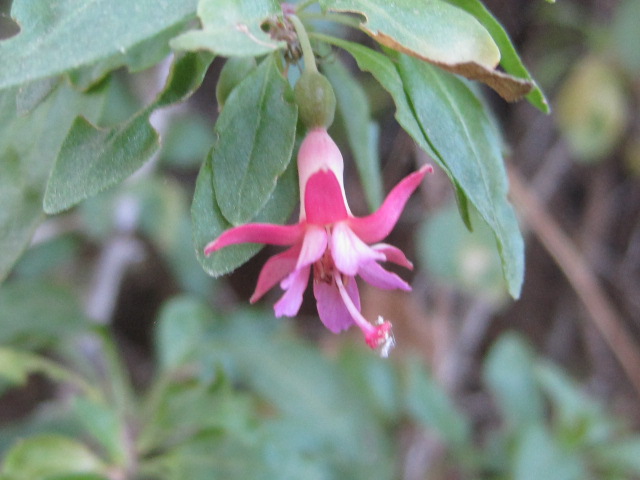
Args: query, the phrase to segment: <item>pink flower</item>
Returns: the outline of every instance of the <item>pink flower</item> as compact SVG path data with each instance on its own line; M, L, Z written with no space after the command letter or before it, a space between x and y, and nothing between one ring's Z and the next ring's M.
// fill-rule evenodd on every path
M384 289L399 289L408 291L412 288L397 275L384 269L378 262L389 261L410 269L412 265L400 249L384 243L378 243L386 237L395 225L409 197L432 167L427 165L402 180L390 193L376 212L364 217L355 217L351 213L346 200L343 182L343 160L339 150L324 128L315 128L308 133L299 150L298 163L301 202L299 223L293 225L247 224L229 229L204 249L206 255L230 245L242 243L258 243L291 247L270 258L261 270L255 291L250 301L255 302L278 283L285 292L274 307L276 316L295 316L300 308L312 268L314 293L320 318L328 329L337 334L355 324L361 329L369 346L380 351L384 357L394 344L390 323L380 317L373 325L361 315L356 275L373 286Z

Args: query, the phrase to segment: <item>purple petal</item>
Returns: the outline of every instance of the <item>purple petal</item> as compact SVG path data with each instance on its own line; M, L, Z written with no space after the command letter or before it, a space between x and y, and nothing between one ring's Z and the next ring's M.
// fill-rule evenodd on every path
M274 305L274 309L276 317L286 316L291 317L296 316L299 310L303 300L303 295L307 285L311 267L308 266L293 272L281 282L281 285L286 291L279 301Z
M392 262L411 270L413 269L413 265L406 257L402 251L398 248L394 246L383 243L379 243L381 244L372 245L371 248L384 254L386 258L386 261Z
M346 222L339 222L334 225L331 235L331 253L335 264L338 270L344 274L350 276L355 276L357 273L361 264L374 260L384 261L385 257L383 253L377 252L363 242L349 227Z
M317 310L320 318L324 325L333 333L338 333L349 328L354 322L345 305L335 284L321 281L314 282L314 294L317 304ZM351 277L346 280L345 287L349 296L358 309L360 309L360 300L357 285L355 278Z
M264 294L272 288L295 269L298 257L302 246L298 244L289 249L271 257L266 261L260 272L256 288L249 301L253 303L260 299Z
M430 165L425 165L418 171L411 174L403 179L388 195L379 209L372 214L364 217L351 217L349 220L349 225L354 232L359 237L366 243L373 243L378 242L386 237L391 231L397 222L407 201L424 177L426 173L434 171Z
M224 232L215 240L207 245L204 250L205 256L227 246L242 243L255 243L277 245L292 245L301 240L305 230L304 224L286 225L282 225L255 223L251 223L232 228Z
M330 170L321 170L311 175L306 184L304 202L307 222L318 225L327 225L348 218L349 214L348 209L342 188L334 172Z
M326 229L319 226L308 224L304 237L299 257L297 262L296 269L309 265L320 259L326 250L328 241Z
M410 285L403 280L397 275L386 270L375 261L370 261L360 265L360 269L358 273L366 282L378 288L387 290L398 289L409 291L411 290Z

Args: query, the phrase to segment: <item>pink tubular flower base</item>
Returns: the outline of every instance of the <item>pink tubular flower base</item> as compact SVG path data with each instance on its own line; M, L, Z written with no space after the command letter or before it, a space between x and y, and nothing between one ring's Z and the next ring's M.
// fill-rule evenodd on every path
M355 324L361 329L369 346L386 356L394 343L390 322L380 318L373 324L364 318L360 311L360 300L355 276L359 276L368 283L381 289L399 289L408 291L412 288L397 275L384 269L378 262L389 261L410 269L412 265L400 249L381 242L393 229L408 199L432 167L427 165L406 177L391 191L377 211L365 217L356 217L351 214L346 199L343 182L343 159L338 148L324 129L316 128L308 133L299 150L298 162L301 202L299 222L295 225L247 224L230 229L205 247L205 255L209 254L227 246L242 243L256 243L289 246L287 250L270 258L262 268L251 302L255 302L278 283L285 292L274 307L276 316L294 316L298 313L312 269L314 294L320 319L330 331L337 333Z

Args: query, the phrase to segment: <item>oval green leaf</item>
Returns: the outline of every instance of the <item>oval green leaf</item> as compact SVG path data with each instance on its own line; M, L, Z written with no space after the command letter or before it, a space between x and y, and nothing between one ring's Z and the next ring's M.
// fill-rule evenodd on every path
M248 222L263 208L274 190L278 179L289 165L295 140L297 108L292 99L293 94L289 85L278 69L274 57L269 57L250 75L232 91L218 120L215 128L218 138L211 155L212 161L214 189L216 200L222 214L230 224L236 225Z

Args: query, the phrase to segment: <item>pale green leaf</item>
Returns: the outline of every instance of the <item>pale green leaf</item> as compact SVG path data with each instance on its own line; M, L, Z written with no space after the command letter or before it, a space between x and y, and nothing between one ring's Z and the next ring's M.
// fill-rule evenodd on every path
M507 200L508 183L502 156L502 144L493 124L482 103L461 80L426 63L401 54L398 66L409 100L423 133L471 202L494 232L502 262L503 273L511 296L518 298L524 275L524 244L513 208Z
M365 17L365 21L360 25L362 29L383 45L434 64L448 71L487 83L506 99L511 101L516 100L531 90L532 84L527 80L514 77L495 70L500 60L500 50L489 33L479 21L467 12L452 5L443 0L424 0L418 5L412 0L402 0L390 2L385 0L322 0L322 6L332 10L359 13Z
M42 198L51 165L76 115L83 114L93 119L98 118L103 110L110 86L109 81L89 93L81 94L65 85L59 85L35 108L26 115L17 117L18 106L15 89L0 90L0 111L4 112L0 117L0 201L4 207L0 211L0 282L4 279L14 263L26 247L35 229L44 218L42 211Z
M25 383L30 375L36 373L44 374L51 379L56 381L69 383L93 397L97 397L97 392L84 379L73 372L52 361L45 358L28 352L2 347L0 347L0 377L5 379L14 384L21 385Z
M619 141L627 127L627 119L629 115L628 97L617 70L605 59L590 55L577 62L559 90L557 97L557 118L560 129L577 161L586 162L595 162L607 158L619 145Z
M421 259L428 272L446 283L451 283L460 288L484 299L496 308L500 307L508 297L502 276L500 258L495 248L495 237L493 232L473 209L471 217L474 227L472 233L461 223L455 206L451 204L427 219L420 229L417 244Z
M85 319L77 300L68 288L41 281L12 281L3 285L0 290L0 344L19 345L24 348L39 348L57 343L63 337L71 333L81 331L85 323Z
M293 102L291 88L278 69L274 57L269 57L232 91L218 120L215 128L218 138L211 153L215 197L223 216L234 225L248 222L262 209L275 188L278 178L290 163L295 140L297 108Z
M268 17L281 13L278 0L200 0L197 12L202 24L202 29L189 31L174 39L170 45L176 50L207 50L222 56L256 56L268 53L276 49L284 47L284 43L273 39L261 29L261 25Z
M483 371L483 376L498 404L500 411L510 428L521 428L526 425L542 422L544 418L543 400L535 379L533 364L535 359L533 353L520 337L513 335L503 335L491 349L484 364Z
M511 475L507 477L516 480L582 480L588 477L584 464L576 452L565 448L544 428L543 424L537 423L527 428L521 435L513 455L513 463Z
M343 124L364 189L367 201L371 210L375 210L382 202L383 192L380 164L377 141L378 137L377 125L372 122L370 109L367 96L360 83L353 77L342 63L338 62L330 63L323 63L323 72L332 84L336 96L338 113L342 119Z
M447 2L467 11L475 17L487 30L492 36L500 50L501 57L500 64L507 73L532 83L533 88L526 96L527 100L533 105L543 112L548 113L550 109L544 94L534 81L522 62L507 33L503 27L487 9L480 0L446 0Z
M185 99L199 86L212 59L210 55L188 54L176 61L164 89L153 103L136 114L130 120L111 128L102 129L93 125L81 116L76 119L60 150L45 191L44 208L47 213L58 213L97 193L124 180L146 162L159 148L159 136L149 122L149 116L153 110Z
M90 450L84 445L70 438L61 435L43 434L24 439L17 443L5 456L2 473L16 479L45 480L67 474L95 474L106 473L106 465Z
M128 0L61 0L53 2L37 0L14 0L11 15L22 26L19 34L0 43L0 89L59 74L83 66L98 62L119 53L125 53L136 45L161 31L194 16L197 0L177 0L173 1L139 0L132 2Z
M444 442L451 447L463 451L469 443L471 431L466 419L456 408L443 389L439 386L435 380L415 358L408 362L405 383L405 407L411 416L418 421L425 427L430 429Z

